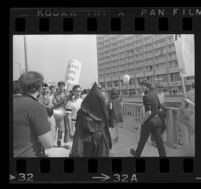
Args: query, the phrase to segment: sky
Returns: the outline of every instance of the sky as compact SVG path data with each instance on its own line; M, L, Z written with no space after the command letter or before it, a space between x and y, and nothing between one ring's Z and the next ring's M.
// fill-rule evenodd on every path
M70 59L75 59L82 63L80 76L79 83L83 89L91 86L93 82L98 81L97 60L96 35L26 35L27 56L28 64L28 71L36 71L41 73L46 81L50 80L56 82L60 81L64 81L66 69L68 63ZM18 79L20 72L20 66L22 71L24 70L25 61L24 50L24 35L14 35L13 38L13 80Z

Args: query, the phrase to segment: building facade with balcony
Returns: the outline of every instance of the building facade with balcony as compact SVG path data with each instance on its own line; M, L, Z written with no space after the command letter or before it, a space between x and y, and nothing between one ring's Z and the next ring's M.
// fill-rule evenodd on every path
M174 35L170 34L166 35L155 35L97 35L97 48L98 70L98 80L102 87L107 91L111 90L112 88L116 88L120 95L128 95L126 96L141 95L139 83L144 79L148 79L153 85L160 81L166 91L176 91L178 94L182 92L182 84L179 72L178 64L174 42ZM189 77L185 78L186 91L190 89L190 85L194 82L194 77ZM126 85L123 83L122 78L127 73L130 77L130 82Z

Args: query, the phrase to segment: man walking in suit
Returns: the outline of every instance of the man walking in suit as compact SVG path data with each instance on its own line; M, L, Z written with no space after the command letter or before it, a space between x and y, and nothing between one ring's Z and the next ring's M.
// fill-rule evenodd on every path
M161 130L162 122L158 114L160 108L160 103L157 95L152 89L151 83L150 83L146 80L145 80L140 83L142 91L144 92L143 100L143 104L145 108L145 112L143 117L142 119L142 123L140 137L136 151L135 150L131 148L130 152L133 156L138 157L140 157L145 145L148 138L150 134L152 134L155 141L160 156L166 156L166 154L162 139L161 138Z

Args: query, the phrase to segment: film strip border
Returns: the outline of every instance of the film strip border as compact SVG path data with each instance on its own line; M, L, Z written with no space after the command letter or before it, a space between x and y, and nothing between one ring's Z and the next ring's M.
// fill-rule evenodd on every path
M192 158L137 158L139 159L133 158L85 158L65 159L61 158L55 159L34 159L15 159L10 166L11 170L14 170L10 174L10 182L13 183L19 182L22 183L42 183L46 182L51 183L66 182L64 183L89 182L118 182L122 183L151 182L197 182L201 182L201 177L194 172L198 163Z
M55 32L54 27L56 26L52 26L52 21L48 18L39 18L38 25L36 28L36 30L38 26L38 32ZM61 29L60 31L67 32L72 32L76 31L75 26L76 24L73 18L63 18ZM87 31L90 32L94 32L98 31L98 28L101 27L98 22L97 18L87 18L86 24L84 28L86 29L85 32ZM122 30L122 25L125 23L122 23L122 19L120 18L111 18L110 20L110 24L109 28L111 32L120 31ZM15 25L15 31L18 32L22 32L27 31L26 29L28 24L26 19L24 18L16 18ZM135 18L134 25L135 28L134 31L138 31L143 32L141 31L146 31L146 29L145 25L147 25L144 18L142 17L137 17L139 18ZM182 18L182 31L192 31L193 27L193 22L192 18L188 17L184 18ZM169 22L168 18L158 18L158 31L169 31Z
M27 183L34 182L38 183L49 182L59 182L63 183L82 182L168 182L166 181L175 182L201 182L201 168L200 160L197 153L196 158L142 158L138 159L134 158L98 158L90 159L84 158L66 159L60 158L54 159L33 159L27 158L17 159L10 157L10 176L9 178L11 183ZM201 31L200 18L199 8L192 8L193 12L198 15L186 14L184 16L183 12L179 15L173 15L173 8L163 8L168 13L164 16L158 15L150 15L151 8L135 8L137 9L124 10L120 9L116 10L110 9L87 11L83 11L72 10L65 12L55 12L54 9L11 9L10 22L10 34L78 34L116 34L120 33L125 34L131 34L156 33L160 34L175 33L193 33L199 35ZM143 10L150 13L143 15L137 12L142 12ZM200 40L200 36L195 36L199 45ZM189 10L186 8L178 8L178 10ZM198 144L198 138L196 138L196 144Z
M39 9L11 9L11 31L17 34L25 33L30 34L44 34L51 33L56 34L61 33L65 34L86 33L90 34L97 33L103 34L109 33L113 34L118 33L165 33L188 33L197 32L201 31L200 21L201 13L201 8L172 8L154 9L148 8L122 9L88 9L44 9L37 8Z

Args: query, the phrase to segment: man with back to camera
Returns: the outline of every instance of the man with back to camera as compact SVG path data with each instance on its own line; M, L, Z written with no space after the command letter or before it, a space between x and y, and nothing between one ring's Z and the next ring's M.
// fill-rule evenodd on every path
M155 87L155 90L158 97L160 103L161 111L159 113L159 118L160 116L162 123L161 132L162 140L164 137L164 132L166 129L167 128L165 120L166 114L165 106L164 105L165 99L165 95L163 91L163 86L159 83L157 83ZM153 137L151 134L151 139L153 147L154 146L156 146L155 142L154 141Z
M46 150L53 146L53 137L52 133L48 119L47 112L44 106L38 102L37 98L43 82L43 77L40 73L36 72L26 72L20 76L19 81L20 86L22 95L14 98L13 107L13 124L14 146L14 157L39 157L44 156L43 148Z
M155 92L151 90L152 88L151 84L146 80L145 80L140 83L142 91L144 92L143 100L143 104L145 109L145 113L142 119L140 137L136 151L135 150L131 148L130 152L133 156L138 157L140 157L147 140L150 134L152 134L155 141L159 154L159 156L165 157L166 155L165 149L161 137L161 130L162 122L160 118L159 117L158 112L161 107L160 108L160 103L158 98Z

